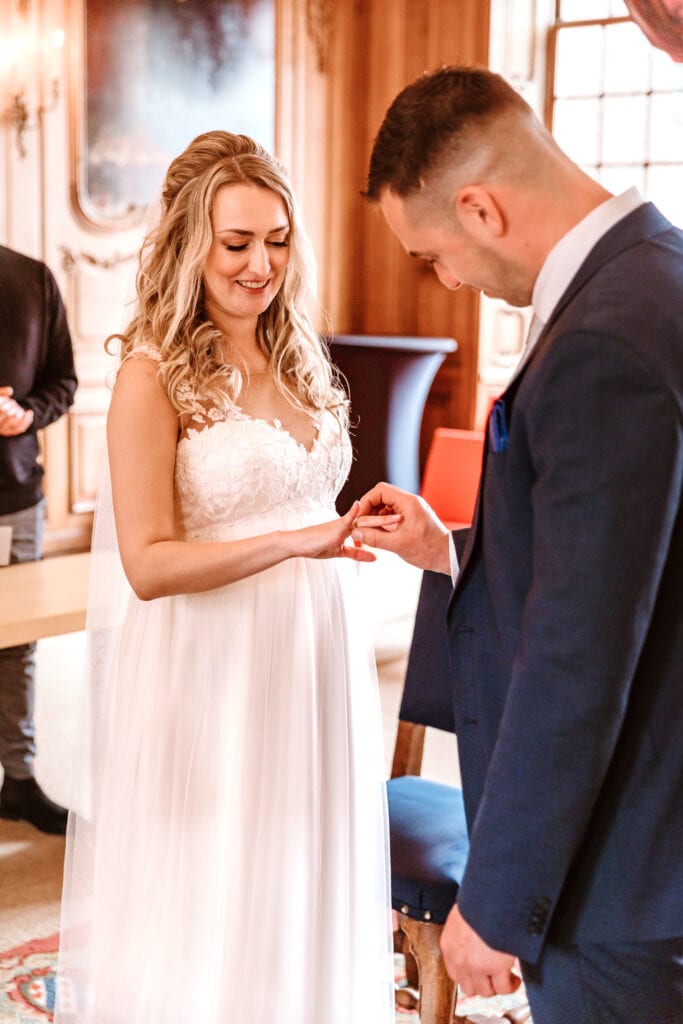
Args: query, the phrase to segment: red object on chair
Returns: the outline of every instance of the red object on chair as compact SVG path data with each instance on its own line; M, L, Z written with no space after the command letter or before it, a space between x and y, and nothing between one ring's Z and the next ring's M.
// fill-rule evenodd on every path
M451 528L469 525L472 519L481 472L484 438L484 432L449 428L437 428L434 432L425 467L421 485L420 494L444 523Z

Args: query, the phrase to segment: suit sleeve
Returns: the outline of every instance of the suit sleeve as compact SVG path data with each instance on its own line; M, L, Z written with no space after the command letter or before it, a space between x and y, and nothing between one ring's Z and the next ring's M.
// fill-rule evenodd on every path
M673 532L681 491L683 447L680 411L666 381L639 356L610 338L578 333L558 339L549 350L519 411L516 438L511 431L510 443L527 443L532 465L532 578L523 609L522 638L514 661L511 682L483 794L471 833L471 852L458 899L462 915L490 945L533 962L538 958L552 915L576 857L593 825L591 818L607 781L614 786L615 753L628 711L629 691L651 619Z
M71 338L64 306L57 284L51 272L45 267L44 293L45 297L45 319L44 358L40 366L32 391L21 400L22 406L33 411L34 419L31 429L34 433L60 418L72 404L77 384Z

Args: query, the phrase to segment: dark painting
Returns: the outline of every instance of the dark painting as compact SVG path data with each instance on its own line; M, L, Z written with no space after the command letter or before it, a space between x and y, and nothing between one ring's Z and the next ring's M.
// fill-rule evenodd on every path
M100 223L138 220L157 195L169 162L201 131L220 129L248 134L271 150L274 145L275 97L275 0L84 0L85 63L86 81L83 117L80 198L85 214Z

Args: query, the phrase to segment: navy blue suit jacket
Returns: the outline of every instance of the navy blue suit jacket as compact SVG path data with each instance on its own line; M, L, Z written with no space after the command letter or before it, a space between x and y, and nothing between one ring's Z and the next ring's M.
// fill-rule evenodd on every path
M478 508L469 535L455 535L461 554L461 570L447 616L454 676L456 728L472 847L458 902L464 917L490 945L534 963L549 935L558 941L615 942L683 935L683 526L680 515L683 472L683 236L649 203L625 217L597 243L557 306L530 359L502 397L509 442L498 452L487 439Z

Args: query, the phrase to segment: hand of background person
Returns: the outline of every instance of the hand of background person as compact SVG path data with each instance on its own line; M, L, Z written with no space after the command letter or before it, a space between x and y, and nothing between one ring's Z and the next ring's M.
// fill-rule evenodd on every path
M8 437L24 433L32 424L34 415L32 410L26 410L12 398L13 388L9 386L0 386L0 435Z
M344 557L361 562L371 562L376 560L374 553L363 548L359 542L348 544L360 506L356 501L345 515L333 521L293 531L294 546L293 555L317 558ZM377 520L386 527L396 526L400 521L400 514L385 514Z
M443 929L440 944L446 968L451 978L456 980L464 995L489 997L498 994L508 994L514 992L521 983L521 979L511 971L516 961L515 956L495 950L486 944L462 916L456 904L450 912Z
M388 483L379 483L360 499L360 506L352 536L354 541L394 552L406 561L422 569L428 569L450 574L449 531L423 499ZM383 523L384 518L391 514L397 514L401 517L397 523Z

